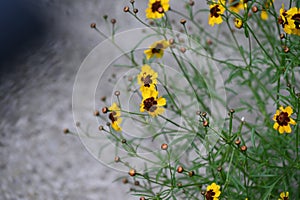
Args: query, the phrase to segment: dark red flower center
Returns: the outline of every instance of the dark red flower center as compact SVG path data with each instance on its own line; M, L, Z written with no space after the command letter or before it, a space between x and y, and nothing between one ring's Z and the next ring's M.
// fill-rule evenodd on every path
M147 99L146 98L143 102L144 106L144 109L150 112L154 112L157 108L157 101L153 98L155 97L151 97Z
M164 10L161 4L161 1L155 1L157 2L153 3L151 8L153 13L154 12L164 13Z
M109 114L109 118L112 122L113 123L118 119L114 117L116 114L116 113L117 112L113 111Z
M288 197L284 197L283 200L288 200L289 198Z
M207 191L205 195L206 199L207 200L213 200L215 193L212 189L208 191Z
M210 9L210 13L211 17L216 17L216 18L220 16L218 13L218 12L222 11L219 9L219 5L216 5Z
M150 84L152 84L152 78L151 80L152 76L150 75L145 76L147 77L142 77L141 80L144 84L145 87L150 87Z
M291 19L295 20L294 21L294 23L297 29L300 29L300 14L296 14L294 15L293 15Z
M287 112L281 112L277 117L276 115L276 120L279 125L282 126L287 126L290 121L290 119Z
M156 53L160 53L161 49L163 49L163 44L160 43L158 44L153 48L152 48L151 52L154 54Z

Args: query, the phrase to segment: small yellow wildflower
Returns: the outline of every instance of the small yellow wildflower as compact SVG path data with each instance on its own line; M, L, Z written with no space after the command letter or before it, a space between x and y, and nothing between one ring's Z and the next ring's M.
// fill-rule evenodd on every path
M120 118L121 114L121 112L119 106L115 103L114 102L110 108L109 106L110 115L109 113L109 118L111 121L111 125L113 129L117 131L121 131L121 129L120 125L122 121L122 118Z
M292 30L292 31L291 35L292 34L300 36L300 8L292 7L294 8L292 8L286 12L289 17L290 15L290 18L288 18L288 23Z
M220 188L220 186L215 183L210 184L212 185L208 185L206 191L205 196L206 200L218 200L221 193Z
M280 194L280 198L277 200L289 200L289 192L281 192Z
M280 10L280 15L278 19L278 23L281 24L284 30L287 34L292 34L292 29L290 25L293 22L289 22L290 20L290 16L288 16L288 15L285 9L284 8L284 4L282 4L282 8ZM289 18L289 21L288 19Z
M244 9L244 5L243 0L229 0L229 10L236 13L239 13L239 11Z
M146 56L147 59L149 59L153 57L160 58L162 58L164 54L164 50L170 46L169 42L165 40L161 40L156 42L155 42L149 47L150 48L144 51L144 52Z
M143 65L140 73L137 77L137 81L140 86L140 89L142 93L148 88L153 87L157 84L157 80L158 74L148 65Z
M163 106L166 105L166 99L162 97L159 97L158 99L158 91L155 91L157 90L151 88L147 88L143 93L143 99L141 104L140 105L140 112L143 112L148 111L149 114L153 117L163 113L164 111L164 110Z
M239 29L242 28L243 24L243 21L241 19L237 18L235 18L234 21L235 27Z
M223 22L222 15L225 11L225 6L224 8L226 1L224 0L218 0L217 4L215 1L211 6L210 4L210 13L208 21L209 25L214 26L216 24L221 24Z
M291 131L290 123L292 125L296 125L296 122L290 117L293 112L292 108L289 106L288 106L285 108L284 108L281 106L276 112L276 114L274 114L273 119L275 122L273 127L274 129L279 131L280 134L283 134L284 132L289 133L291 133L292 129Z
M268 10L271 5L272 7L272 5L274 1L275 0L264 0L264 7L262 8L261 17L262 20L266 20L268 19L268 15L267 8Z
M148 7L145 12L146 12L146 17L149 19L158 19L163 17L165 12L167 12L168 11L170 6L169 5L169 0L149 0Z

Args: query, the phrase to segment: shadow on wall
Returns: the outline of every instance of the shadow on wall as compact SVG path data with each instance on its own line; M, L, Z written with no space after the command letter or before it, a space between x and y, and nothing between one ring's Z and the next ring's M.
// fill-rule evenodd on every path
M45 27L45 21L42 13L34 3L34 1L14 0L0 0L0 25L1 29L0 34L0 74L3 75L8 72L15 70L10 66L5 66L5 62L13 59L19 54L33 47L35 41L41 40L42 36L46 34Z

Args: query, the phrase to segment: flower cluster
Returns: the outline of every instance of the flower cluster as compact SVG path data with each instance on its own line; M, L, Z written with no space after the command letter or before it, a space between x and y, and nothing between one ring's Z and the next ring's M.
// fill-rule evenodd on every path
M284 9L284 5L282 5L282 7L280 10L280 15L278 19L278 23L281 24L284 30L287 34L292 34L300 36L300 9L296 7L292 7L291 9L287 10Z
M164 108L162 107L166 105L166 99L162 97L159 97L159 92L158 92L156 87L158 74L148 65L143 65L140 73L137 77L137 81L140 86L140 90L142 95L142 101L140 105L140 111L143 112L147 111L152 117L156 116L163 113L164 112Z

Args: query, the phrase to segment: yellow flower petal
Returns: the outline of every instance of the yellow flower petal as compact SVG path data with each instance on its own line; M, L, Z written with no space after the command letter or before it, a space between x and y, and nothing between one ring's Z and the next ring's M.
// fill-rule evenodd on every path
M284 126L284 131L287 133L291 133L292 129L291 131L291 128L289 124L286 126Z
M285 112L289 113L288 114L289 117L293 112L293 109L289 106L288 105L285 109Z
M282 126L279 126L278 130L280 134L283 134L285 130L286 129Z
M159 106L163 106L166 105L166 99L162 97L161 97L157 99L157 103Z
M290 122L289 123L293 125L296 125L296 123L294 119L290 118Z
M275 124L274 122L273 128L276 130L278 130L279 126L280 125L276 122Z

